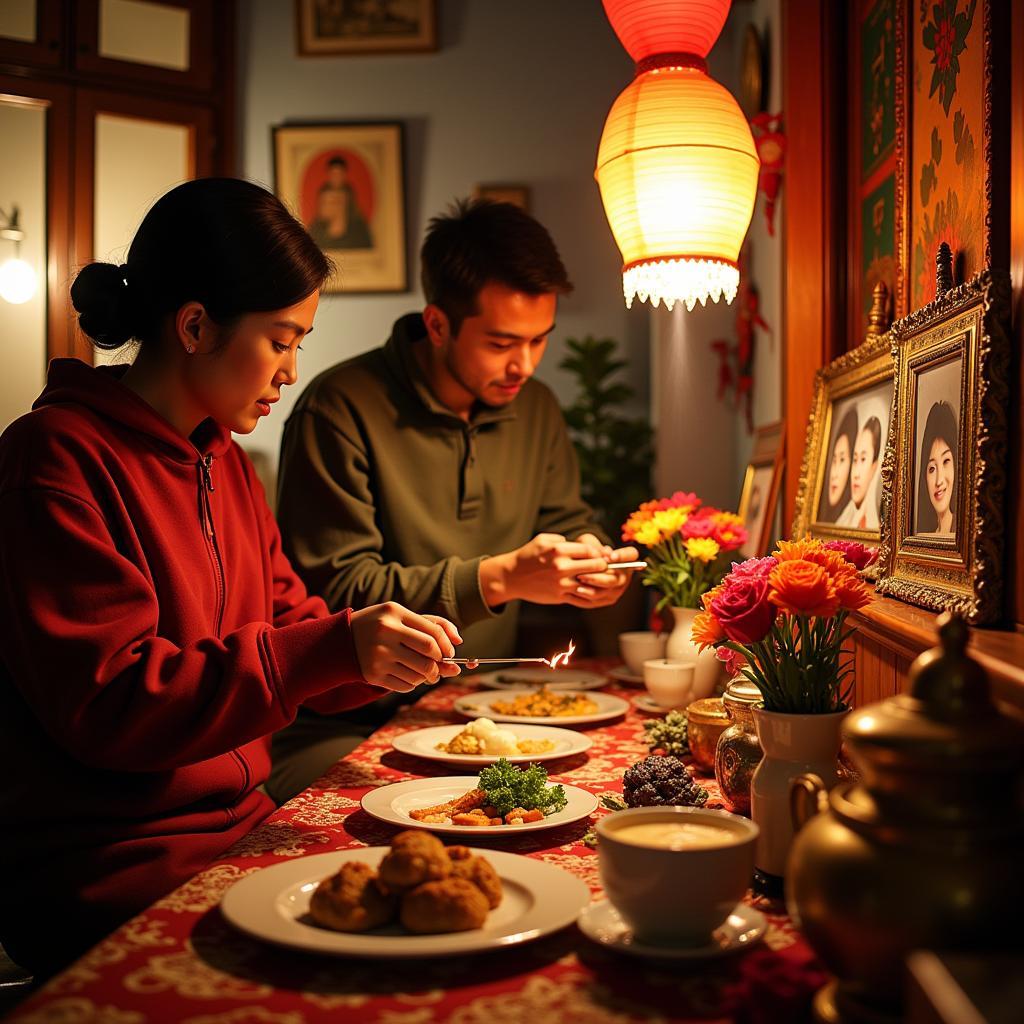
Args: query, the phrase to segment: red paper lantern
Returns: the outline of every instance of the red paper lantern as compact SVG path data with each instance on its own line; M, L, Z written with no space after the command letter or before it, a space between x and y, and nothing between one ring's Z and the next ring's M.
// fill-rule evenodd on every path
M602 0L605 12L616 34L635 63L653 55L675 52L690 53L705 59L719 36L731 6L731 0Z

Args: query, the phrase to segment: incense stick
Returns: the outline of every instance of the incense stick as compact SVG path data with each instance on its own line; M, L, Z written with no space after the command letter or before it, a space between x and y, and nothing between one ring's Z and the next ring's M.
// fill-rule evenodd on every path
M475 665L494 664L521 663L536 663L549 665L548 659L537 657L512 657L508 658L445 658L441 659L441 664L451 664L462 665L471 664Z

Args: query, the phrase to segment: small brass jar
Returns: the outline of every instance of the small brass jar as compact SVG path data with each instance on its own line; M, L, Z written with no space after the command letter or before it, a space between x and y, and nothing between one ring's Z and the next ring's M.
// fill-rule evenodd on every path
M711 774L714 770L716 749L719 738L729 724L722 697L706 697L693 702L687 706L688 740L692 757L697 767L704 772Z
M714 764L715 777L724 801L734 813L749 815L751 803L750 795L751 777L764 755L754 726L753 707L761 701L761 693L756 684L742 677L737 677L728 686L722 699L730 723L718 739Z

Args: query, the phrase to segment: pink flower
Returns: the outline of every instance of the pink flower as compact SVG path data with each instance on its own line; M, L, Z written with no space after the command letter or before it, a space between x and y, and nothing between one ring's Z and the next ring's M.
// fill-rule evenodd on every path
M778 563L774 557L764 557L762 558L751 558L733 565L728 579L751 578L767 578Z
M716 528L716 524L710 517L698 513L690 516L681 528L680 532L685 539L698 538L708 538L714 535Z
M770 588L766 577L741 576L737 579L728 578L721 593L711 601L710 610L729 639L742 644L748 644L763 640L772 627L777 611L768 598Z
M746 659L742 654L727 647L722 646L716 649L715 655L718 660L724 664L727 671L730 676L735 676L747 663Z
M869 548L857 542L838 540L824 542L824 548L839 552L850 563L859 571L863 570L875 562L878 556L878 548Z

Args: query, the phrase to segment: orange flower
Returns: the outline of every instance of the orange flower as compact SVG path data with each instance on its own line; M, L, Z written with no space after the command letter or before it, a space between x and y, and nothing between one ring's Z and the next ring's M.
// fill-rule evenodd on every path
M704 610L710 611L711 603L715 598L725 590L725 583L721 583L716 586L702 595L701 600Z
M779 562L805 559L808 553L820 546L820 542L814 541L807 537L801 540L791 541L779 541L774 556Z
M700 611L695 617L691 626L691 640L702 649L713 645L725 638L725 634L716 618L708 611ZM705 598L709 597L706 593Z
M783 611L791 614L824 617L835 615L839 607L835 587L827 571L821 566L805 559L781 560L768 577L771 590L769 600Z
M847 610L854 611L864 607L873 600L870 586L859 578L856 571L850 571L832 579L835 589L840 608Z

